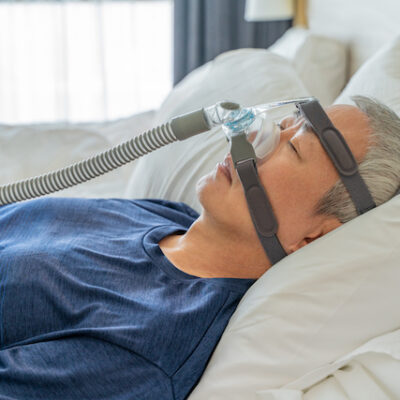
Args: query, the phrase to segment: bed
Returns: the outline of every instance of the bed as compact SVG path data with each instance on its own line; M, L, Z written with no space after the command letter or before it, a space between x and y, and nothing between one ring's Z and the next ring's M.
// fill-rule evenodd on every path
M400 399L400 309L397 305L400 282L400 195L387 203L334 231L286 258L261 278L244 297L233 316L202 377L189 399L278 399L282 400L319 399ZM361 94L375 97L385 103L400 115L400 3L396 0L329 0L310 0L297 11L306 16L308 27L294 27L269 49L243 49L225 53L191 73L173 89L159 109L107 123L22 125L16 126L0 125L0 185L50 171L81 160L107 149L177 115L227 99L250 105L287 98L314 95L325 105L351 103L350 95ZM88 183L57 193L52 196L144 198L162 198L184 202L201 212L195 192L196 181L222 160L228 148L223 134L217 130L171 145Z

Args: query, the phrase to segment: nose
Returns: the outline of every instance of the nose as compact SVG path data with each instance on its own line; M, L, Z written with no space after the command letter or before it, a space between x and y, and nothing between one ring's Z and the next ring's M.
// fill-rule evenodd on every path
M291 126L281 130L280 134L280 138L279 145L283 144L281 143L285 143L288 141L292 138L296 131L297 130L293 129L293 126Z
M289 127L290 126L294 125L296 118L294 115L290 115L285 117L279 121L279 125L281 128L283 130Z

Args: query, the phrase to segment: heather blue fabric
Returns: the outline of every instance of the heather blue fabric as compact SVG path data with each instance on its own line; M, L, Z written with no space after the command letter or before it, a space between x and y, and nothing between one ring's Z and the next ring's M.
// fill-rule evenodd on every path
M174 267L164 255L157 243L172 232L184 233L199 215L186 204L160 200L42 198L0 207L0 399L59 400L185 399L195 386L239 301L254 280L221 278L204 279L189 275Z

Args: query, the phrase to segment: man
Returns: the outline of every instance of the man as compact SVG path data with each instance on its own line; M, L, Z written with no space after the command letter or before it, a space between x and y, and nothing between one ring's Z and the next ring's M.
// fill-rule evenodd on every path
M197 191L203 210L200 216L185 204L159 200L85 199L47 198L0 207L0 399L186 399L199 379L229 319L245 292L271 265L259 242L248 211L242 187L228 155L223 165L219 165L199 181ZM330 208L332 188L340 195L337 173L316 137L304 123L303 118L289 117L281 122L281 141L271 158L258 168L258 174L266 189L279 223L278 237L287 253L293 252L346 222L335 210L336 202ZM381 123L393 130L391 140L397 147L383 145L380 174L385 177L390 169L394 178L371 190L377 205L389 199L399 184L400 171L393 166L387 167L387 158L395 159L400 145L400 120L387 109L365 98L355 98L359 107L339 105L327 109L328 116L343 135L358 162L364 162L379 142L375 129ZM378 179L367 173L365 179L368 185ZM354 216L349 205L349 219Z

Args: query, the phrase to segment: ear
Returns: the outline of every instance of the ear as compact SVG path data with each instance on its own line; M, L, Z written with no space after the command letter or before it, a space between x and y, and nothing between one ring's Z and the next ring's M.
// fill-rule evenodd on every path
M317 239L323 236L327 233L337 228L343 224L335 217L328 216L323 216L320 223L317 224L313 229L306 233L302 239L293 245L289 246L290 253L294 252Z

